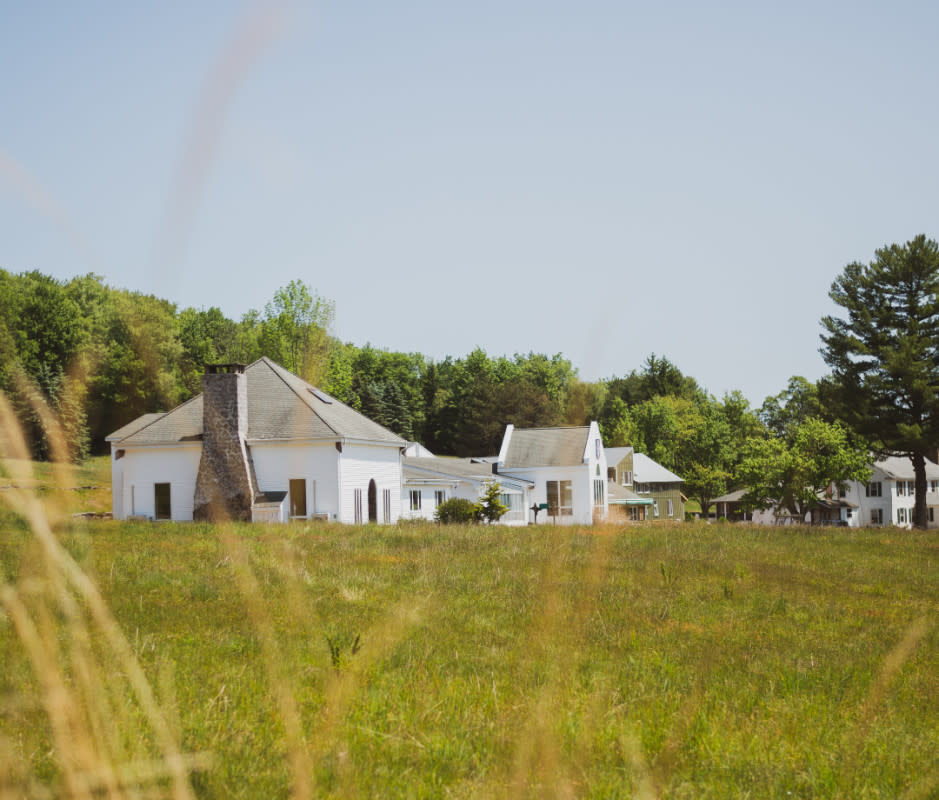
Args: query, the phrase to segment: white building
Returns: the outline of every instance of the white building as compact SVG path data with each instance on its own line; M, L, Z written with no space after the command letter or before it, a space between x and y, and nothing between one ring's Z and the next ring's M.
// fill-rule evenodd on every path
M527 525L533 483L526 479L495 473L491 460L430 457L406 457L403 466L404 478L401 515L405 518L433 520L438 506L447 500L454 498L462 498L474 503L478 501L489 482L494 481L500 485L500 501L509 509L499 520L499 524L518 525Z
M891 457L874 463L872 475L868 483L850 482L840 499L851 506L843 509L841 519L852 527L865 527L883 525L892 525L911 528L915 501L915 479L912 462L909 458ZM939 465L926 459L928 528L939 527Z
M538 522L553 522L557 524L587 524L606 519L608 513L606 456L597 423L592 421L589 427L569 427L526 429L516 429L509 424L505 432L496 467L500 479L512 477L524 479L533 485L530 496L533 502L543 509L537 517Z
M203 377L203 393L164 414L147 414L111 434L113 515L117 520L132 517L179 520L224 517L270 521L316 518L351 523L370 521L394 523L400 517L403 439L309 384L265 357L249 365L218 365Z

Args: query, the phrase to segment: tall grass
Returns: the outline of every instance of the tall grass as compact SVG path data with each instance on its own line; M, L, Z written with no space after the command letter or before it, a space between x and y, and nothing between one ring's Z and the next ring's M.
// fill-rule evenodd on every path
M88 522L71 517L76 480L64 464L35 471L8 408L1 397L3 508L0 521L0 797L639 797L933 797L939 795L939 634L939 537L934 533L757 528L693 525L496 528L483 527L290 525L282 526Z

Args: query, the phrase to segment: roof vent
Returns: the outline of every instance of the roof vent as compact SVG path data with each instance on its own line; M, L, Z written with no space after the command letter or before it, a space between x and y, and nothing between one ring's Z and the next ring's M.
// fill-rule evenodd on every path
M310 393L326 404L330 404L333 402L330 397L320 390L314 387L308 387L307 390Z

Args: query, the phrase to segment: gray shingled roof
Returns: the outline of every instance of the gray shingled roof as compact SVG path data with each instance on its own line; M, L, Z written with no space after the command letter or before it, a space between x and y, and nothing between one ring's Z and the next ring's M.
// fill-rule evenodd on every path
M608 467L614 467L620 463L625 457L633 453L633 447L629 446L623 447L605 447L604 450Z
M577 466L583 463L590 427L566 427L556 428L513 429L504 466L504 469L551 466Z
M145 414L126 424L106 437L104 441L118 441L127 437L147 426L164 415L163 412Z
M308 384L268 358L264 357L246 367L248 410L247 439L252 440L315 439L346 439L375 441L404 446L405 440L346 405ZM203 432L203 407L201 394L120 440L124 444L166 444L200 439Z
M737 490L713 499L711 503L720 503L724 502L728 503L733 502L739 502L747 492L746 488Z
M469 459L446 458L440 457L409 457L405 456L403 460L404 473L406 478L422 479L436 477L462 480L481 481L492 479L496 481L509 481L522 484L532 484L526 479L492 472L492 464L488 462L480 462Z
M898 457L894 456L875 462L875 466L884 472L888 478L894 479L913 480L915 476L912 461L909 457ZM939 466L926 458L926 476L927 480L932 480L939 479Z

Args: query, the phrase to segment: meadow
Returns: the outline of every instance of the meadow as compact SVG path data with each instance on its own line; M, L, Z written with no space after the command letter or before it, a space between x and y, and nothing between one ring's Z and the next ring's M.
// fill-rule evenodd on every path
M324 523L283 526L127 523L74 519L72 511L98 494L73 487L94 484L94 464L64 492L28 490L8 476L0 533L0 797L334 797L923 798L939 796L939 535L896 530L767 529L721 524L501 528L418 525L343 527Z

